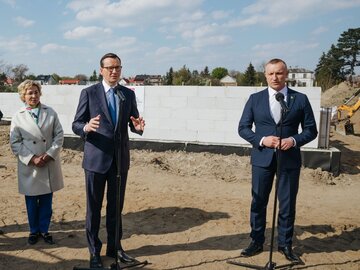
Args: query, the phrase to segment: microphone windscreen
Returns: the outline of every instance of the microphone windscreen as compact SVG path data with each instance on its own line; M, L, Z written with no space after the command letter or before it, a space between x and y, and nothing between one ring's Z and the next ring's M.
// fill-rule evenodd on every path
M284 95L280 92L278 92L275 96L276 100L279 101L284 100Z

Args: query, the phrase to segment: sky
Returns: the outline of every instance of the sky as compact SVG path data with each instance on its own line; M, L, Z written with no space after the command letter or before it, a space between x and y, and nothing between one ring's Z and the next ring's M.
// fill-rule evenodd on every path
M113 52L121 57L123 69L121 74L125 77L134 76L138 74L164 75L172 68L177 71L185 65L191 70L203 71L206 66L211 70L217 67L225 67L230 71L234 70L244 72L250 63L260 72L264 63L273 58L282 58L289 66L314 70L323 52L327 52L332 44L336 44L341 34L351 28L360 28L360 0L175 0L74 0L70 1L60 0L0 0L0 66L25 64L29 69L27 74L44 75L56 73L60 76L74 76L80 74L91 76L94 70L99 73L99 60L104 53Z

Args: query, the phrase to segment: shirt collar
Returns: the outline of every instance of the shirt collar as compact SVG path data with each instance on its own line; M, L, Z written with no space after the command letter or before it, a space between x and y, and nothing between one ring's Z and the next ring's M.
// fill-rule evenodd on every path
M24 109L27 110L36 110L40 109L41 105L40 101L37 106L33 108L33 107L30 106L26 103L24 103Z
M112 88L117 87L115 86L113 87L109 86L103 79L102 84L104 88L105 93L107 93L111 87Z
M279 91L277 91L273 89L270 87L268 87L268 92L270 97L279 92L280 92L284 95L285 99L285 101L287 96L288 90L287 86L286 86Z

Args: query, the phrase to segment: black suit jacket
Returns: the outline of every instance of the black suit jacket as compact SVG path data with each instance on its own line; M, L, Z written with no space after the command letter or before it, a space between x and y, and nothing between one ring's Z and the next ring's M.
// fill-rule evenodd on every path
M105 174L109 169L115 156L115 152L120 148L121 158L121 162L120 166L121 172L125 172L129 169L130 163L129 137L128 132L128 125L132 131L141 135L142 133L135 130L131 120L130 116L137 118L139 117L136 101L135 93L131 90L123 86L119 85L115 87L115 91L120 98L118 123L116 127L113 125L108 107L104 88L102 83L98 83L82 90L80 96L76 114L72 126L73 132L81 137L85 140L83 162L82 166L85 170ZM96 132L85 133L83 129L85 125L89 122L91 118L95 117L100 114L100 126Z

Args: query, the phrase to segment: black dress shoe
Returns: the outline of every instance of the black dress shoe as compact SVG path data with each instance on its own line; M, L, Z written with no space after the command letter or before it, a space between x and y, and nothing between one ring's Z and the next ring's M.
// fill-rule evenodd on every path
M33 245L37 243L38 242L39 234L37 233L30 233L28 239L28 243L31 245Z
M118 257L121 262L127 264L131 264L137 261L136 260L136 259L127 254L124 250L123 250L122 249L118 251ZM115 258L116 253L115 250L111 249L108 249L106 252L106 256L113 258Z
M286 257L286 259L294 263L300 263L301 261L299 257L295 254L293 252L291 246L287 246L283 247L278 247L278 251Z
M44 233L46 234L41 234L42 237L47 244L53 245L55 242L54 243L52 236L48 233Z
M262 252L263 250L263 245L261 244L256 243L255 241L252 241L248 247L246 249L242 250L241 255L244 257L250 257L258 254Z
M102 268L103 266L102 261L100 255L95 254L91 254L90 257L90 268Z
M129 255L123 250L119 250L118 253L118 257L122 263L129 264L131 264L136 262L135 258L134 258Z

